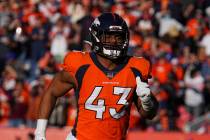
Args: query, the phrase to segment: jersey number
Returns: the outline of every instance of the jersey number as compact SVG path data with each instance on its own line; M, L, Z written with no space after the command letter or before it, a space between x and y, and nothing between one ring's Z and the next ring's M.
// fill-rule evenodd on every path
M103 112L105 112L105 103L104 99L99 99L97 100L97 104L93 104L93 103L99 95L102 89L102 87L95 87L95 88L92 93L90 97L89 97L85 103L85 108L89 110L95 111L96 113L96 118L101 119L103 118ZM127 100L126 99L128 96L131 90L131 88L115 87L114 86L114 90L113 94L118 95L122 94L118 102L116 103L119 105L127 105L129 104ZM109 111L110 114L113 118L118 119L124 115L125 114L125 110L120 111L122 112L117 112L115 108L110 108Z

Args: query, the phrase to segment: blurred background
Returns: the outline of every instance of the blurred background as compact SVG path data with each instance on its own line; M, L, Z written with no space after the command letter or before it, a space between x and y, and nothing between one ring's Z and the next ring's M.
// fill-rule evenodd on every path
M17 134L14 139L18 140L33 139L33 132L28 130L33 130L36 125L36 120L41 96L49 84L54 74L60 70L60 66L66 53L73 50L86 51L91 51L91 48L86 41L90 40L88 29L94 18L104 12L115 12L122 16L126 21L130 29L130 36L129 55L143 56L150 60L153 66L152 71L153 78L149 81L152 91L157 98L160 104L158 115L153 120L149 121L140 117L134 106L132 107L129 132L163 132L168 134L172 132L179 134L200 134L210 136L210 27L210 0L0 0L0 130L7 136L18 131L27 132L27 138L21 138L21 134ZM59 99L49 121L49 127L60 133L72 127L76 115L74 95L73 89L66 96ZM0 132L0 136L4 135Z

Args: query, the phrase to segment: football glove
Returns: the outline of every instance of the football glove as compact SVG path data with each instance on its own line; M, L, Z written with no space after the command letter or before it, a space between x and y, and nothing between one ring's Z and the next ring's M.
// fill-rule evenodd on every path
M45 140L47 139L43 136L35 135L35 140Z
M151 91L149 87L148 83L141 81L141 78L138 76L137 75L136 80L137 85L136 90L137 96L139 97L141 101L142 107L145 111L149 111L152 107L151 96Z

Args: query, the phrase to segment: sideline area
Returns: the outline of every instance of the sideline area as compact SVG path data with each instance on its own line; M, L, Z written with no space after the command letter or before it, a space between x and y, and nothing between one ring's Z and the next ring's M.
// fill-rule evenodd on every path
M128 137L127 140L209 140L210 136L210 134L198 135L199 134L189 133L189 134L170 132L143 132L143 133L139 131L133 131L128 133ZM33 134L34 129L26 128L0 128L0 139L5 140L31 140L30 136ZM58 129L60 128L48 128L47 131L47 140L64 140L70 129L71 128Z

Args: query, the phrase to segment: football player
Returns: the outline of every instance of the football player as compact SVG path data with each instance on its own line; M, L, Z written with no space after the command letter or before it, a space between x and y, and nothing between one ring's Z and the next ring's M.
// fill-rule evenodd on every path
M151 65L145 58L130 57L127 55L127 51L129 43L129 31L126 22L118 15L114 13L104 13L97 17L94 21L89 29L90 29L92 48L92 52L71 52L67 54L62 65L63 70L57 73L48 89L43 96L40 108L39 118L37 122L37 127L35 131L35 140L44 140L46 139L45 135L48 119L58 97L62 96L74 87L77 101L77 116L74 127L67 137L67 140L121 140L125 139L129 121L130 109L133 102L135 103L140 114L146 118L151 119L156 115L158 107L158 102L152 94L147 82L150 75Z

